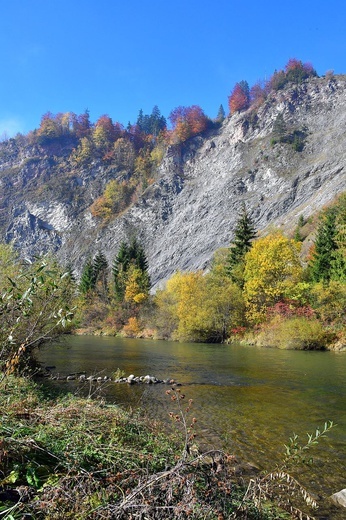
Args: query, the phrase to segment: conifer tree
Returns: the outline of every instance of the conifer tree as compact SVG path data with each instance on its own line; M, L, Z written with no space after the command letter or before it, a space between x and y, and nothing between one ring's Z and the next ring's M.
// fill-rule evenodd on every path
M329 208L324 214L317 230L315 242L315 247L313 257L310 263L309 268L312 280L316 282L323 281L329 281L331 278L332 264L335 253L338 247L336 240L336 212L335 208Z
M216 119L216 121L221 123L225 118L225 111L223 105L221 104L219 108L218 113Z
M253 221L246 209L245 204L243 206L242 212L238 221L237 222L234 233L234 237L231 244L227 260L227 271L233 282L243 287L243 281L241 273L245 255L251 249L252 241L256 237L256 232Z
M94 272L93 263L90 259L88 259L85 264L82 273L80 281L79 288L80 292L85 295L87 294L95 288L95 285L96 281L94 276Z
M92 263L93 275L95 285L93 286L99 285L99 287L103 296L107 295L107 277L108 263L106 258L104 254L99 251L94 258Z

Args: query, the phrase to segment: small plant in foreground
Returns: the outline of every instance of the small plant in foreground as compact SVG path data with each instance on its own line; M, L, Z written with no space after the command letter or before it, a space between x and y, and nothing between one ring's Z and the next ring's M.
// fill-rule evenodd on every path
M314 446L335 426L331 420L324 424L324 428L321 431L318 427L313 434L307 434L308 439L306 443L302 445L298 443L299 437L295 434L290 438L289 442L285 447L285 453L282 465L277 467L275 471L267 473L256 478L250 480L244 499L253 501L258 508L261 508L261 504L266 501L270 501L275 503L281 508L289 513L292 518L297 518L301 520L311 520L314 518L301 510L301 502L309 507L316 510L318 506L314 497L288 472L293 468L302 464L312 464L312 457L307 458L306 453Z

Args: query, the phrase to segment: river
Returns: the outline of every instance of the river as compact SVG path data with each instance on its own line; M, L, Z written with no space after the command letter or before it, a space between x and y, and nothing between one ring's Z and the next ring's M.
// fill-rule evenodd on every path
M88 374L105 375L111 376L118 368L128 375L152 375L161 379L172 378L182 384L181 390L188 399L194 399L193 414L197 419L196 430L200 444L225 449L243 460L253 463L260 468L271 470L282 458L284 447L293 433L297 434L301 443L305 444L308 432L312 433L327 421L333 421L336 425L311 453L314 459L314 465L300 474L302 482L317 495L327 496L346 487L346 353L290 351L231 345L184 343L87 336L67 336L61 344L51 345L39 353L43 364L56 366L55 372L65 376L71 373L84 371ZM172 403L164 392L168 389L165 385L133 385L108 383L102 386L101 392L109 401L126 406L143 408L152 416L166 421L169 411L175 411ZM79 386L72 382L66 382L72 391L78 391ZM329 513L328 518L342 519L341 513ZM82 391L90 392L89 387Z

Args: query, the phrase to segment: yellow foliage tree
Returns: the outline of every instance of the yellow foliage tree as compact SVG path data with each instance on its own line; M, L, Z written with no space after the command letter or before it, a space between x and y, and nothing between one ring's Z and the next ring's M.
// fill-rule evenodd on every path
M156 304L158 308L158 320L159 328L164 323L164 336L171 335L174 339L190 341L212 341L219 342L224 341L229 334L230 327L238 324L241 319L243 307L241 291L226 276L213 272L204 276L202 271L184 273L178 272L168 280L165 289L156 294Z
M143 275L143 271L135 266L136 265L131 265L127 272L126 281L125 296L124 298L126 302L131 303L139 304L144 302L148 297L148 287L144 279Z
M277 232L266 236L255 241L251 249L245 256L245 274L244 297L247 309L247 318L252 323L259 323L265 319L266 313L266 309L282 299L294 297L296 284L301 281L302 273L302 268L299 256L301 244L294 240L284 237L281 233Z
M124 181L119 181L113 178L106 186L103 194L95 200L90 209L93 216L106 220L117 214L126 208L130 201L130 196L133 188Z

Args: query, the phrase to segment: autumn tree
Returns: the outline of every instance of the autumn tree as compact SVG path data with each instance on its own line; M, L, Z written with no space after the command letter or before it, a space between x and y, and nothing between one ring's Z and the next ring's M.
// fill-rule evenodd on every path
M243 80L242 82L236 83L228 99L230 113L232 114L238 111L246 110L249 106L250 100L250 95L249 86L247 82Z
M125 181L120 181L116 179L113 179L107 183L103 194L94 201L90 208L92 215L97 218L100 218L105 221L110 219L121 212L129 205L133 188L131 184Z
M148 264L145 252L143 247L135 237L130 242L122 241L118 253L113 262L112 271L114 286L115 299L120 302L126 301L128 302L141 303L148 297L150 286L150 280L148 272Z
M200 107L194 104L192 107L186 107L180 106L176 108L170 113L169 118L172 128L171 142L176 143L183 142L195 135L202 132L207 128L209 120Z
M240 289L233 284L226 276L214 271L206 275L201 271L196 272L176 273L166 282L166 287L155 294L156 311L156 325L159 331L159 335L179 340L207 342L222 342L229 336L232 325L239 325L243 312L243 301Z
M258 323L265 319L267 308L273 305L279 301L286 298L295 298L298 290L302 274L302 268L299 256L301 244L292 239L287 238L279 233L270 234L253 242L251 249L245 254L245 269L244 276L245 280L244 289L244 296L247 309L247 317L251 323Z
M283 88L288 82L292 82L298 84L307 78L317 76L316 71L310 63L303 63L302 61L295 58L288 59L288 61L284 69L285 70L275 71L270 79L267 84L267 91L273 90L277 91Z
M84 110L86 111L82 114L78 115L74 114L72 116L72 125L73 131L77 138L80 139L84 137L88 137L90 135L92 127L90 120L90 115L88 110Z
M267 96L267 93L264 82L258 81L251 87L249 94L251 107L258 108L265 100Z

